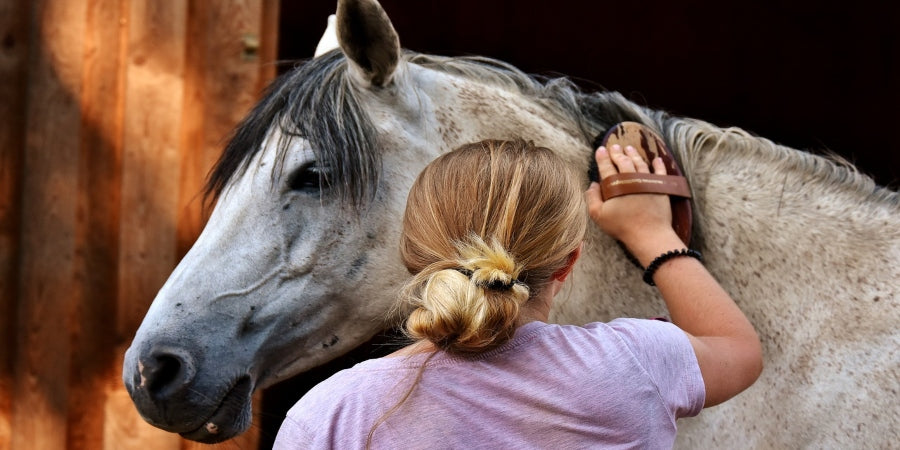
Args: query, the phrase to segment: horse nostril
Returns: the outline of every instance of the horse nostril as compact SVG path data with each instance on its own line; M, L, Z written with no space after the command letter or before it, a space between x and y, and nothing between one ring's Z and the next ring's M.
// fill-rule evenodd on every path
M156 364L148 370L147 376L148 380L148 388L151 393L156 393L162 390L176 380L182 366L179 360L172 356L164 355L154 359Z
M194 374L194 368L189 356L175 351L152 352L150 356L143 361L140 370L141 384L153 397L166 397L192 381Z

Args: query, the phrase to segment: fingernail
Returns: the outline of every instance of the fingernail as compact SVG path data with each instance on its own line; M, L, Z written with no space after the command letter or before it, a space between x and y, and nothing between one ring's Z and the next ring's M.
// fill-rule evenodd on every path
M617 151L621 150L621 146L618 144L614 144L612 147L613 150Z
M597 153L604 155L606 155L608 151L607 150L604 146L602 146L598 148Z
M635 153L636 151L636 150L632 145L631 147L630 145L626 147L626 152L631 153Z

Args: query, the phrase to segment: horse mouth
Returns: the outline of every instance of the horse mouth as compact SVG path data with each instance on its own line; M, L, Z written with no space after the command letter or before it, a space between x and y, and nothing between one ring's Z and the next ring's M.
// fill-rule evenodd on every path
M212 444L225 441L245 431L251 423L251 395L253 386L249 377L245 376L239 379L223 398L218 407L209 418L205 420L201 426L191 431L179 433L183 438L206 444Z

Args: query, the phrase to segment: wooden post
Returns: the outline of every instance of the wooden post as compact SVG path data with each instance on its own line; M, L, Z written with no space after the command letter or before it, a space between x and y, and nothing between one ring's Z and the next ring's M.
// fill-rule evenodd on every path
M85 26L84 20L86 3L82 0L66 1L37 0L33 3L31 17L32 41L29 61L23 187L26 199L22 204L21 225L21 258L16 341L18 352L13 393L12 448L64 448L66 439L69 386L67 376L71 354L70 320L81 298L77 263L79 148L81 116L78 94L80 89L83 60L81 52Z
M115 348L116 339L109 322L110 313L116 310L118 271L122 149L121 134L123 111L125 30L120 0L89 0L85 13L85 32L83 44L83 73L80 94L82 117L80 138L78 202L79 224L77 240L79 244L78 268L82 299L71 319L72 351L69 375L69 396L67 449L95 449L97 437L103 434L104 406L108 380L114 379L118 371L113 365L118 359L110 349Z
M277 29L277 0L193 0L162 2L154 0L0 0L0 157L0 339L13 345L0 345L0 449L181 449L195 446L175 435L154 428L140 419L121 382L122 355L156 293L204 224L198 195L205 176L221 150L229 131L250 108L264 83L274 75L274 66L260 56L274 58L273 30ZM258 435L252 431L234 442L240 448L258 448Z

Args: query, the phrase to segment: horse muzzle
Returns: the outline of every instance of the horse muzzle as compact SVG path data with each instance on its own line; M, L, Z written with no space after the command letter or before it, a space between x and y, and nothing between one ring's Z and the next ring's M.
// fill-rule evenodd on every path
M123 381L140 415L150 424L167 431L177 433L187 439L205 443L217 443L231 438L245 431L251 423L251 396L254 386L253 380L247 375L229 379L224 375L201 377L197 362L191 354L175 346L152 345L139 352L133 345L126 353L123 371Z

